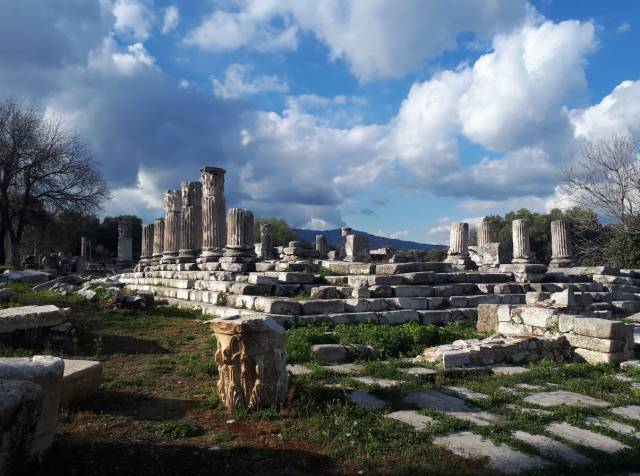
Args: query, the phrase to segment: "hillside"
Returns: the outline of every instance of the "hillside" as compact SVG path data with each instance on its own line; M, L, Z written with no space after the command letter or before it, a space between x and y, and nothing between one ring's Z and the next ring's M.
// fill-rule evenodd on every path
M378 236L361 231L353 230L354 233L365 235L368 237L370 250L383 247L391 247L400 250L416 249L419 250L428 250L436 248L442 248L442 245L427 244ZM315 236L318 234L324 234L330 245L335 246L339 244L341 237L340 229L325 230L323 231L318 230L294 229L299 240L305 240L315 244Z

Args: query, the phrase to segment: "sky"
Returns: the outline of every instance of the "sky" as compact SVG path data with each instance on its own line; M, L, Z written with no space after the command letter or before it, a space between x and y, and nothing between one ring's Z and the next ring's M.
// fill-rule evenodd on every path
M640 2L621 0L349 0L0 0L0 99L13 98L29 104L84 138L111 188L113 199L104 205L103 215L136 214L148 222L163 214L163 191L179 188L181 180L197 180L202 165L225 167L227 206L249 208L258 217L281 217L294 227L324 229L346 226L376 234L426 243L446 243L451 222L479 222L483 216L523 208L539 211L572 205L559 185L563 170L572 165L588 142L616 134L640 136Z

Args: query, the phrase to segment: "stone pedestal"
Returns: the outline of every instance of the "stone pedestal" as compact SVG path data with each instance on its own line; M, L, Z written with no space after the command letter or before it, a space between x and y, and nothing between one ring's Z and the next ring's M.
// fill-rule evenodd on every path
M469 250L469 227L468 223L457 223L451 225L450 238L450 245L445 262L450 263L454 270L465 270L474 269L475 265L470 257Z
M162 257L164 249L164 244L165 222L164 218L157 218L154 223L153 243L152 254L152 264L158 264Z
M202 208L202 252L198 260L199 263L215 262L223 255L225 244L226 246L226 206L224 194L224 181L225 169L214 167L205 167L201 169L201 180L203 189Z
M215 358L219 370L218 391L221 400L225 407L229 409L243 407L254 409L276 407L285 402L288 388L286 362L286 353L284 349L284 329L270 317L246 317L235 316L227 318L219 318L208 322L214 333L217 343Z
M512 222L513 255L512 263L519 264L524 264L531 263L531 258L529 234L529 224L527 220L523 219L518 219Z
M492 236L490 224L484 220L477 226L477 247L481 247L490 243L492 243Z
M131 222L122 220L118 224L118 238L117 261L124 263L131 263L133 259L132 236L132 231Z
M199 182L190 182L186 181L182 183L181 191L182 195L182 219L180 247L178 259L178 263L195 263L196 257L199 256L202 246L202 184Z
M141 250L141 254L140 259L138 265L141 271L147 266L151 265L151 260L153 253L154 225L155 224L143 224L142 227Z
M266 223L260 225L260 233L261 237L260 246L260 257L264 260L271 260L275 259L275 250L273 245L272 228L271 224Z
M552 258L550 264L550 268L560 268L569 267L573 266L572 248L570 230L570 224L566 221L560 220L551 222Z
M364 235L349 235L345 237L345 261L354 262L369 262L370 260L368 245L368 238Z
M161 262L164 264L172 264L177 262L180 247L181 229L181 219L182 199L180 191L170 190L165 193L164 199L165 201L165 220L163 256Z

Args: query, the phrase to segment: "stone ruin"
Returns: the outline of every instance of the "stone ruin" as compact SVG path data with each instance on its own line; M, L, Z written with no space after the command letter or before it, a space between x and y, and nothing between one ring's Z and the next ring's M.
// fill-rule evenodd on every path
M123 274L120 279L131 290L150 292L172 304L200 310L219 319L245 319L270 319L284 328L312 323L375 323L398 324L409 322L439 325L463 319L479 321L480 330L494 335L486 341L456 342L447 347L426 350L421 358L448 366L531 361L541 358L595 362L619 362L633 357L634 341L632 327L612 320L640 310L640 271L605 267L573 267L569 222L555 221L551 224L553 257L549 265L532 262L527 220L513 220L513 249L495 241L489 222L479 224L477 245L470 247L468 223L452 224L449 250L445 262L414 262L390 250L376 250L373 259L365 236L354 234L349 227L342 228L342 240L337 251L330 251L325 236L317 234L314 247L296 240L283 247L274 247L271 227L263 224L257 244L253 234L254 215L249 210L225 207L223 168L203 167L200 183L183 182L181 192L171 190L165 193L165 217L145 226L142 236L142 256L134 272ZM224 397L228 401L249 403L248 390L230 392L244 397ZM227 350L220 348L220 365L233 367ZM279 404L281 395L272 392L272 404ZM556 300L567 294L564 305ZM279 375L270 369L265 375ZM488 314L493 325L486 326ZM263 398L257 406L267 405Z

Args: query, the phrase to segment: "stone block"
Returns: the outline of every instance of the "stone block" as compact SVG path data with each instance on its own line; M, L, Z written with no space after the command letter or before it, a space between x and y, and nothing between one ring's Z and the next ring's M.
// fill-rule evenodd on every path
M393 296L394 292L392 287L385 285L377 285L369 287L369 291L372 298L389 298Z
M569 333L564 336L571 346L603 353L616 353L625 351L625 344L624 340L616 340L591 337Z
M302 314L306 315L339 313L344 312L345 308L343 300L333 299L335 300L315 300L301 301Z
M481 333L494 333L497 331L498 321L498 310L501 305L491 304L480 304L478 307L478 319L476 325L476 330Z
M614 365L633 358L635 354L631 351L629 352L609 353L599 352L581 348L574 348L574 360L577 362L585 362L591 364L598 364L602 363Z
M404 310L387 311L379 313L379 317L383 323L394 324L402 324L408 322L418 322L420 321L418 313L414 310L408 309L402 309Z
M55 435L56 423L60 401L64 363L62 359L50 356L37 356L31 357L7 358L0 358L0 379L30 381L40 385L43 391L42 412L37 424L31 450L32 456L39 457L49 448Z
M99 388L102 381L103 368L101 363L97 361L64 359L64 370L61 393L60 407L64 407L79 402L95 393Z
M594 318L575 317L573 332L576 334L593 337L609 339L619 339L624 337L625 333L625 325L623 322Z
M446 351L442 353L442 362L443 368L448 369L446 368L465 366L470 364L470 352L467 350L452 350L450 351Z
M498 322L511 322L511 315L512 309L516 308L515 307L510 305L498 305L497 312L497 318Z
M256 274L250 274L248 277L248 283L256 285L274 285L278 283L277 278Z
M532 335L532 331L531 327L521 324L514 324L510 322L498 322L497 333L504 336L528 336Z
M557 311L554 309L535 307L525 307L521 309L520 316L523 324L528 325L526 326L540 327L548 329L556 326L558 321Z
M279 299L275 299L263 297L257 297L254 303L256 310L267 313L280 314L287 314L296 315L301 313L301 306L299 302L291 300Z
M5 309L0 310L0 333L8 333L16 331L56 326L62 324L66 318L63 310L53 305L36 306L24 306Z
M558 328L560 333L565 333L573 331L574 325L574 320L578 317L571 315L562 314L558 316Z
M443 324L454 321L453 313L458 311L456 310L445 310L422 310L417 312L420 318L420 322L425 325L432 324Z
M337 299L337 291L335 286L320 286L311 288L310 293L310 297L313 299Z
M291 284L310 284L314 282L314 276L313 274L294 272L280 272L278 275L278 281L282 283Z

